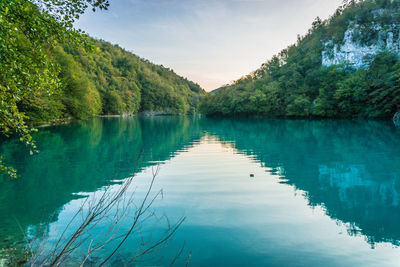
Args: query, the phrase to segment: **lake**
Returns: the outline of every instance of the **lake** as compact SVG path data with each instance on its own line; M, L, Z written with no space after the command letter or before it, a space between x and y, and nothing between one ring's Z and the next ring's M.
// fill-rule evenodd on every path
M171 241L162 249L141 258L134 264L142 266L156 265L169 266L174 259L177 266L242 266L400 266L400 130L389 121L334 120L222 119L171 116L158 117L101 118L40 129L34 136L41 153L29 157L29 151L16 140L2 141L0 153L5 155L9 163L18 169L21 177L12 181L0 179L0 249L15 248L16 253L26 250L25 239L46 239L46 245L54 243L86 199L95 199L109 184L115 192L128 177L134 177L127 193L133 193L134 199L127 211L135 212L134 204L144 198L155 170L160 168L150 195L162 191L150 208L156 215L143 223L139 233L135 233L111 259L107 265L120 266L134 254L141 240L157 239L170 224L185 218ZM82 258L88 246L88 241L75 251L65 266L75 266ZM112 250L115 244L111 243L90 258L93 266ZM113 220L105 220L92 230L102 234ZM122 223L121 232L129 228L132 220L128 219ZM2 250L2 257L6 257L10 252ZM139 156L140 164L134 168ZM73 223L69 229L78 226Z

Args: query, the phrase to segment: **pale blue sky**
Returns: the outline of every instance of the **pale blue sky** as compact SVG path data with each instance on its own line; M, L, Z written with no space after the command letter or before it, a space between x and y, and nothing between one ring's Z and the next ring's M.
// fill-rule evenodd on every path
M306 33L314 19L318 16L324 19L331 15L343 0L162 0L110 0L111 5L108 11L94 12L87 12L76 25L92 36L109 41L153 62L174 69L177 73L198 83L205 89L209 91L249 73L283 49L296 41L297 35Z

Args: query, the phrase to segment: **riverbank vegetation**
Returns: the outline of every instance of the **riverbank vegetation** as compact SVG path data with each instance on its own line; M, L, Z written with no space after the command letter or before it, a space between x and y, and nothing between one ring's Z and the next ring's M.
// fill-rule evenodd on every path
M149 111L167 114L180 114L195 113L200 99L205 93L200 86L176 74L171 70L162 66L153 64L119 47L100 40L94 40L79 30L73 29L73 22L89 8L96 10L106 9L109 5L108 0L71 0L67 1L49 0L0 0L0 138L16 136L30 148L30 154L36 153L37 149L31 135L32 130L31 125L64 121L75 119L85 119L99 115L130 114ZM0 173L6 173L12 177L16 177L16 170L6 165L0 156Z
M209 116L224 116L247 115L290 117L320 117L327 118L338 117L351 118L355 117L376 118L391 118L400 108L400 63L398 54L391 51L379 51L375 56L364 59L366 68L357 68L345 62L340 65L322 66L322 52L332 52L335 46L339 47L345 43L345 33L349 27L353 27L354 33L352 41L361 45L370 45L378 42L379 38L387 41L389 35L382 36L387 25L398 25L399 15L400 1L372 0L363 1L349 1L337 9L336 13L324 22L318 18L314 22L312 27L305 36L299 37L297 43L285 49L254 72L222 88L205 98L201 106L202 112ZM392 32L394 41L399 39L399 26Z
M55 78L58 82L54 86L54 93L34 95L17 103L18 109L26 115L27 122L37 124L72 119L85 119L100 115L108 115L135 114L148 111L170 114L180 114L195 113L201 97L205 92L196 84L175 74L172 70L152 63L137 56L121 48L117 45L113 45L104 41L89 39L90 44L94 46L90 49L86 49L69 44L54 47L47 51L50 61L57 69Z
M37 106L38 101L31 101L26 105L22 106L22 110L28 114L32 122L44 122L57 120L63 118L86 119L98 115L138 114L138 112L155 111L168 114L180 114L195 113L200 99L204 92L199 85L179 76L169 69L149 62L115 45L99 40L90 40L94 45L94 49L87 50L71 45L58 46L50 51L50 56L60 69L58 76L60 83L60 89L58 93L44 99L40 97L41 105Z

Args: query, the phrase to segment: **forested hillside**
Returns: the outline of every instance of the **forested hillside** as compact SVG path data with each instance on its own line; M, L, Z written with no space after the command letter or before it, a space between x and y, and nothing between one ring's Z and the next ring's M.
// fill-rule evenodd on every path
M327 21L321 21L318 17L314 22L312 27L305 36L299 37L297 43L285 49L254 72L219 90L214 95L210 95L202 102L201 109L205 115L213 116L252 115L269 116L302 117L364 117L375 118L392 117L394 113L400 109L400 63L399 58L400 0L366 0L364 1L346 1Z
M112 115L119 114L135 114L142 111L151 111L169 114L183 114L196 112L199 101L204 92L198 85L179 76L169 69L149 62L115 45L99 40L92 40L96 49L87 50L69 45L59 46L49 51L50 58L59 68L59 80L60 90L50 96L42 95L36 98L30 98L25 102L20 103L20 109L28 115L31 122L37 123L69 118L85 119L102 114Z
M135 114L139 112L150 112L154 114L180 114L195 113L200 99L205 93L200 86L179 76L169 69L149 62L119 47L100 40L95 40L73 27L75 21L87 10L106 10L109 5L109 0L71 0L67 1L49 0L0 0L0 140L16 135L31 149L30 153L34 154L37 149L31 135L31 125L78 119L85 119L99 115ZM15 178L15 170L5 165L4 160L0 154L0 170Z
M135 114L141 111L150 111L168 114L183 114L196 112L200 97L206 93L198 85L179 76L169 69L149 62L119 47L100 40L94 40L72 28L71 20L64 21L64 14L68 14L66 10L60 10L61 20L54 16L55 8L71 8L75 13L74 20L85 8L85 1L75 1L77 5L63 6L62 2L31 1L17 0L9 1L0 0L1 30L5 34L0 40L0 44L9 50L2 51L2 88L15 88L16 92L22 92L20 96L9 96L15 103L19 113L25 116L24 120L31 123L42 123L68 119L85 119L102 114ZM28 89L32 86L38 86L30 95ZM17 84L7 84L17 80Z

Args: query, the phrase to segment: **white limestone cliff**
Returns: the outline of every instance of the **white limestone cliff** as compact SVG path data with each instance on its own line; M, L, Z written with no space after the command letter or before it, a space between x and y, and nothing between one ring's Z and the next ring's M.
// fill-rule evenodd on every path
M367 56L373 56L382 51L390 51L400 55L400 37L394 38L395 34L394 33L400 26L400 25L389 25L384 28L378 24L372 27L372 31L378 31L378 39L370 45L362 45L359 40L355 41L354 35L360 26L361 25L355 25L355 26L348 28L345 33L343 43L339 45L335 44L331 41L325 42L323 44L325 48L322 53L322 66L328 66L346 63L350 64L356 68L363 68L368 67L368 62L364 60Z

